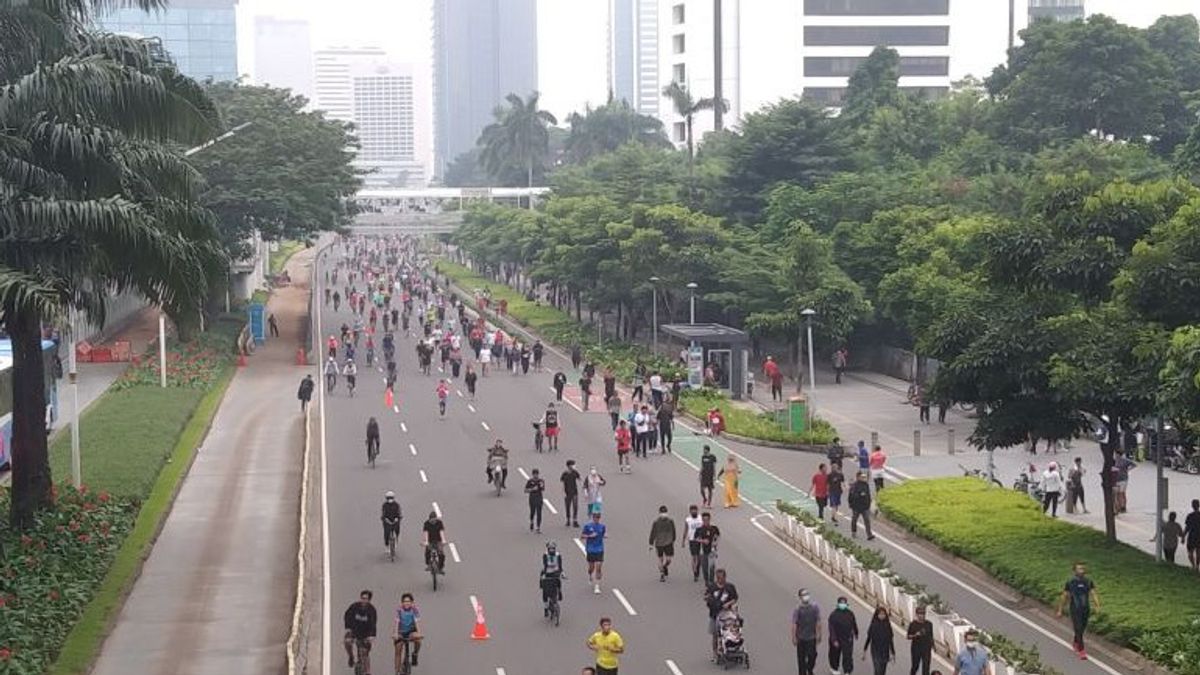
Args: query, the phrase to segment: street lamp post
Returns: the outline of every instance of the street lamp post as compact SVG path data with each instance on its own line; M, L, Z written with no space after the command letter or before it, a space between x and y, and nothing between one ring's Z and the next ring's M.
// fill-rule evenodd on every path
M657 313L657 287L660 280L657 276L652 276L649 280L652 284L652 295L653 299L652 316L652 333L653 351L656 356L658 352L658 336Z
M808 360L808 364L810 388L810 396L815 396L815 377L814 354L812 323L813 316L817 313L814 309L808 308L801 311L801 314L805 317L807 326Z
M698 287L698 283L691 282L686 285L690 292L690 324L695 324L695 291Z
M78 381L76 346L78 336L77 331L77 314L75 309L71 308L69 312L70 331L69 350L69 380L71 387L72 400L71 429L71 457L72 479L74 487L78 489L82 486L79 420L79 404Z

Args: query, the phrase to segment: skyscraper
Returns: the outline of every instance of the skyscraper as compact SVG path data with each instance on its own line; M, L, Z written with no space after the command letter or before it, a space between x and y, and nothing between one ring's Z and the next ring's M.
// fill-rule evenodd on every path
M314 96L312 50L309 24L306 20L257 15L255 19L255 47L254 79L259 84L266 84L274 87L291 89L294 93L312 100Z
M657 116L662 95L659 81L658 0L609 0L608 49L608 85L610 93L617 99L628 101L639 113Z
M445 167L458 156L474 147L482 129L493 120L492 112L510 92L525 97L537 89L537 24L536 0L434 0L433 15L435 163L437 176L443 175Z
M239 76L237 54L236 0L173 0L166 9L148 12L132 7L118 8L96 18L100 29L114 33L159 39L182 73L197 80L234 80Z

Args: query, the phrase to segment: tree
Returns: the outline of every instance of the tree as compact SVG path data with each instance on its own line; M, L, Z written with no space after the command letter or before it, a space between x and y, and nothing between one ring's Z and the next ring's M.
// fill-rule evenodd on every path
M490 175L500 178L509 167L519 167L525 170L526 187L533 187L535 168L543 169L550 153L550 134L547 127L557 124L556 117L547 111L539 109L539 94L534 92L524 99L514 93L506 96L507 108L500 106L494 111L495 121L484 129L478 142L481 149L480 162Z
M446 167L442 181L446 187L484 187L491 186L497 182L504 186L519 184L520 177L518 172L511 172L514 176L506 176L498 181L492 178L480 164L480 149L476 147L461 154L454 158Z
M679 199L683 191L684 170L679 153L630 142L611 152L601 154L580 165L573 165L560 168L551 175L551 182L556 195L567 197L573 196L604 195L623 205L636 204L652 205L673 202Z
M352 164L354 147L358 147L348 124L326 119L323 112L304 112L305 100L283 89L229 82L207 83L206 90L230 127L249 121L252 125L226 141L214 145L195 155L191 161L206 179L200 202L217 215L226 248L234 255L245 255L245 241L257 230L268 240L309 238L317 232L338 229L353 222L348 200L362 184Z
M181 323L197 316L211 279L226 264L209 214L193 201L200 178L165 142L197 143L211 138L218 126L218 113L197 84L181 75L148 41L85 32L94 3L81 0L0 5L0 35L5 35L0 62L0 221L6 224L0 251L0 320L13 342L12 524L17 530L31 527L35 511L49 504L51 483L44 418L46 404L41 341L43 326L73 308L99 323L104 320L104 299L111 293L134 289L165 308ZM159 3L145 0L136 4L148 10Z
M695 150L693 130L693 124L695 115L700 112L720 107L723 111L728 110L728 102L723 99L719 100L710 97L695 100L686 86L674 81L663 88L663 96L669 98L676 113L685 119L685 137L688 161L688 176L690 193L694 193L694 168ZM694 203L694 194L690 195Z
M1198 119L1196 105L1200 105L1200 22L1192 15L1162 16L1146 30L1146 35L1152 49L1163 56L1167 62L1172 76L1163 109L1164 120L1162 129L1157 133L1155 147L1162 155L1167 156L1186 139L1191 129ZM1189 110L1189 99L1192 106Z
M895 107L901 102L901 95L898 83L900 75L900 58L897 50L884 46L879 46L874 48L867 58L857 67L849 78L839 120L849 128L859 127L865 124L882 108Z
M610 96L605 105L594 109L589 106L583 114L573 113L569 116L570 134L566 141L565 152L567 162L574 164L584 163L592 159L612 152L629 143L639 144L650 148L663 149L672 147L663 129L661 121L651 116L640 114L625 100L616 100Z

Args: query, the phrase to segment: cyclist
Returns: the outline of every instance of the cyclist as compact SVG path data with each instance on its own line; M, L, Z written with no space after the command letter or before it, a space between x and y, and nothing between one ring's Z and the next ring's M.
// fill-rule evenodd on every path
M397 378L396 365L395 360L388 360L386 368L386 389L393 389Z
M558 413L553 403L549 403L542 419L549 450L558 451L558 438L560 430Z
M341 294L335 290L332 295L334 310L338 311L340 305L341 299ZM336 280L333 282L336 283Z
M327 286L324 290L324 304L329 306L331 299L331 291ZM326 283L328 283L328 272L326 272Z
M354 361L356 354L356 349L357 339L355 339L354 342L346 342L344 346L344 351L346 361Z
M356 377L357 371L356 366L352 358L347 358L342 370L342 371L345 376L349 393L353 395L356 385Z
M375 417L370 417L366 426L366 440L368 461L370 461L373 453L377 455L380 449L380 431L378 423Z
M438 401L439 414L444 417L446 412L447 400L449 391L447 381L444 379L440 379L436 389L436 394Z
M337 377L339 370L337 363L334 357L330 356L327 361L324 368L324 372L326 379L326 386L329 391L333 391L336 385Z
M400 524L402 517L402 511L400 505L395 499L395 493L390 490L385 493L385 498L381 508L381 519L383 527L385 552L390 554L390 544L394 539L398 539L400 530Z
M431 511L423 526L422 537L425 550L425 562L427 571L433 564L432 555L436 554L437 558L436 562L438 573L445 575L445 556L443 547L446 542L444 522L438 517L436 512Z
M549 603L552 597L557 596L557 601L561 603L563 597L561 580L565 578L563 571L563 558L554 541L546 543L546 551L542 556L542 567L539 582L542 592L542 597L545 617L549 617Z
M388 331L384 335L382 342L383 353L386 361L389 361L393 359L395 350L394 336L392 332Z
M375 344L372 335L369 334L367 338L366 345L365 359L368 366L373 364L375 352Z
M412 666L418 665L418 656L421 646L422 637L420 629L420 613L415 603L414 596L410 593L406 592L401 595L401 603L396 612L395 629L393 635L395 650L395 664L396 672L401 672L404 642L412 642L410 657Z
M363 664L363 672L370 673L369 654L376 633L377 621L377 613L371 602L373 595L371 590L362 590L358 601L351 604L344 613L344 646L348 656L348 667L353 668L355 655L354 648L356 642L361 641L365 643L365 655L368 661Z
M494 445L487 450L488 454L487 459L486 472L489 485L493 482L494 478L492 474L493 461L500 464L501 472L500 480L502 489L506 489L506 480L508 473L507 461L508 459L508 450L504 448L500 439L497 439Z
M327 341L327 349L329 358L336 357L337 354L338 342L335 336L330 335Z

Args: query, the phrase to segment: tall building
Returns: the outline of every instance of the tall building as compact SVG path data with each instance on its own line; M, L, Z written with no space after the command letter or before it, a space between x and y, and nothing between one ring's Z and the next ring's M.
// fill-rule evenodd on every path
M354 164L369 172L363 179L366 184L372 186L421 187L427 184L426 168L417 135L418 107L416 103L414 76L411 66L390 61L383 49L367 48L334 48L316 51L314 58L315 78L315 108L325 111L328 117L354 123L360 147Z
M167 8L148 12L132 7L117 8L96 18L98 28L109 32L146 38L157 38L183 74L198 80L235 80L239 75L237 56L236 0L173 0Z
M258 15L255 19L255 47L254 79L256 83L290 89L296 94L304 96L311 101L314 95L314 85L313 58L309 23L305 20Z
M493 111L510 92L525 97L537 89L537 0L434 0L433 10L434 100L435 163L437 176L444 175L444 168L459 155L473 148L483 128L493 121Z
M1057 21L1068 21L1085 18L1085 0L1028 0L1029 23L1041 19L1049 19Z
M658 30L659 8L658 0L609 0L608 47L608 90L616 99L628 101L639 113L653 116L658 114L660 102L662 97L659 76L659 34Z

